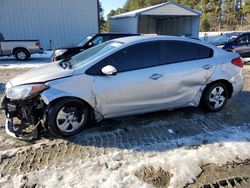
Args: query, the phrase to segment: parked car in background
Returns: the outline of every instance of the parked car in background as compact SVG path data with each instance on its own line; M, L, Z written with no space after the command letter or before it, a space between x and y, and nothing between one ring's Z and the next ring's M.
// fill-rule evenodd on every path
M17 60L24 61L30 58L31 54L39 53L43 53L43 49L40 46L40 41L38 40L4 40L4 36L0 33L0 56L9 56L13 55L15 56Z
M55 49L53 54L52 57L52 61L58 61L64 59L70 58L75 55L85 50L90 48L107 41L110 40L117 38L140 35L139 34L135 34L119 33L101 33L99 34L92 34L83 39L83 40L74 46L59 48Z
M245 58L250 57L250 32L235 32L231 33L227 33L219 37L213 41L211 43L225 50L235 52L241 55L241 57Z
M15 130L20 131L20 124L14 124L16 118L21 120L21 127L31 126L36 127L40 124L49 129L54 136L65 137L73 135L79 132L93 120L98 121L103 119L177 108L191 106L201 106L204 110L214 112L221 110L229 99L237 94L243 88L243 76L242 72L243 62L240 56L235 53L231 53L200 41L178 37L156 36L150 37L140 36L115 39L96 46L77 55L71 59L53 63L30 71L11 80L6 86L6 95L1 106L6 111L6 129L9 134L17 137L21 136Z

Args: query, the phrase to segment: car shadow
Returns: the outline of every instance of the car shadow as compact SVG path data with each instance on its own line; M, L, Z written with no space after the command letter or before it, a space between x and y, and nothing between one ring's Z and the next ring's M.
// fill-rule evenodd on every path
M208 144L220 142L241 142L250 141L250 110L249 106L250 96L250 92L246 91L241 91L236 97L229 101L226 107L222 111L215 113L204 113L198 108L189 107L170 111L163 111L126 117L105 120L77 135L66 139L69 142L83 146L90 146L102 148L111 148L128 149L147 152L148 151L154 151L158 152L181 147L196 147L204 144Z

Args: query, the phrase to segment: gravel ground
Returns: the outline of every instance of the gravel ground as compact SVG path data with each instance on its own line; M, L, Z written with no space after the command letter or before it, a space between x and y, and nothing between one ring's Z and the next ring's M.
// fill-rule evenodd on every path
M124 165L136 167L132 174L128 172L130 179L134 181L129 185L136 185L137 180L144 187L150 186L159 187L207 187L215 184L226 183L231 186L230 181L235 183L238 187L250 187L249 179L250 175L248 156L239 158L241 152L236 155L237 152L232 152L232 158L227 162L229 156L224 156L220 158L221 162L225 158L225 163L218 163L210 164L212 159L217 159L217 153L222 151L216 150L204 157L202 162L198 162L199 172L187 175L187 179L182 180L181 175L176 181L175 166L169 168L157 165L157 162L149 165L147 161L158 156L160 161L162 156L166 162L168 160L169 152L177 151L180 149L186 152L192 151L198 153L202 148L221 143L218 147L224 148L223 142L244 143L249 145L250 137L250 110L249 106L250 96L250 66L244 67L245 77L245 83L243 91L228 103L224 110L218 113L208 113L206 114L195 108L187 108L170 111L164 111L141 115L106 120L89 129L84 132L77 135L66 140L56 139L51 137L47 138L42 138L32 142L26 142L11 138L5 134L4 127L4 116L2 111L0 111L0 169L0 187L20 185L31 186L37 185L51 187L54 185L43 184L43 170L45 169L52 174L57 174L60 168L66 169L69 162L74 166L78 166L78 170L84 182L88 182L85 175L80 169L82 164L86 168L94 167L94 163L98 161L98 165L101 165L106 156L109 160L103 163L104 167L108 169L111 177L111 171L115 171L120 172L124 167ZM23 72L25 69L0 70L0 93L3 85L12 77ZM91 175L90 179L94 186L85 186L83 182L80 187L101 187L108 182L108 177L98 180L92 180L96 175ZM109 182L108 187L126 187L126 184L122 184L117 180L113 180L113 184ZM113 158L117 152L123 154L113 162L108 157ZM66 177L58 175L59 180L56 182L65 182ZM66 184L76 188L76 184ZM127 175L120 175L125 183L124 177ZM64 183L62 187L68 187ZM60 183L55 185L59 187ZM141 164L137 168L137 164ZM33 179L38 176L39 178Z

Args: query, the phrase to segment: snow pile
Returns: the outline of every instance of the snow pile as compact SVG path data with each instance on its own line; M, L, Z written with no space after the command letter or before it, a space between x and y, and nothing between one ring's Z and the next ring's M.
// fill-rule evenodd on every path
M44 54L32 54L31 58L29 60L25 61L17 61L14 56L6 57L8 56L0 57L0 69L7 69L24 68L31 68L38 67L45 64L50 63L50 59L52 55L53 51L45 51Z
M98 156L81 160L79 159L77 162L65 161L65 165L56 168L52 167L38 171L23 175L14 176L11 182L6 179L0 180L0 185L19 187L22 186L32 186L36 184L42 187L58 187L62 188L67 187L100 187L104 188L129 187L151 187L153 186L142 181L135 176L135 172L146 166L152 166L155 168L162 168L163 170L172 174L169 187L174 188L182 187L189 183L193 183L198 175L201 173L201 166L211 163L219 165L223 165L229 162L240 160L244 160L250 158L250 136L248 127L231 127L217 132L211 132L209 139L210 144L204 145L198 145L195 147L189 147L195 141L194 137L183 138L182 141L185 147L173 149L168 148L167 150L165 145L156 145L165 149L163 152L150 151L144 152L138 152L130 150L122 150L116 149L106 153L105 155ZM156 146L150 146L153 148ZM173 148L173 143L171 147Z

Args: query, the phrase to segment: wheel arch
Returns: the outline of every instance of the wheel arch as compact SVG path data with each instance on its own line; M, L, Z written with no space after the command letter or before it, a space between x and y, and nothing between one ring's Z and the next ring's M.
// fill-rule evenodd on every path
M228 98L230 99L232 97L233 91L233 87L232 82L231 84L228 80L222 79L218 79L220 80L216 80L211 82L207 84L202 93L202 96L208 88L212 85L217 83L221 83L225 85L228 90Z
M19 49L25 50L29 53L30 53L29 49L28 49L25 47L16 47L12 50L12 54L15 55L16 51L21 50Z
M88 109L89 109L90 117L91 122L95 120L95 110L91 104L85 100L82 99L78 97L68 96L61 96L63 97L56 98L49 102L47 111L48 112L50 108L53 104L58 103L60 101L67 99L75 99L80 101L87 105Z

